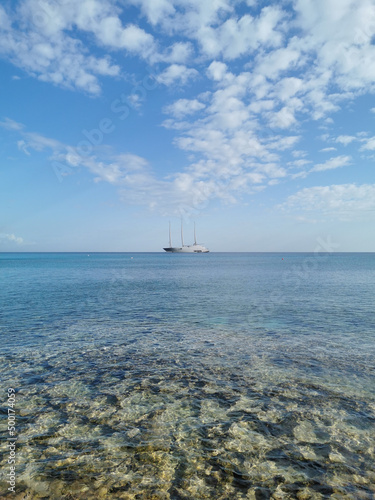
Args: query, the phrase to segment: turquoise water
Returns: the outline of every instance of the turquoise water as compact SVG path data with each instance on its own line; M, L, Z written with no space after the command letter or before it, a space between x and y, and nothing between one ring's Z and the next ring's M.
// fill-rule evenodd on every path
M0 498L107 499L375 499L375 356L375 254L121 254L4 254L0 255L0 279L1 385L5 402L8 387L16 388L16 494L7 493L8 451L2 446ZM2 412L2 436L8 437L6 414Z

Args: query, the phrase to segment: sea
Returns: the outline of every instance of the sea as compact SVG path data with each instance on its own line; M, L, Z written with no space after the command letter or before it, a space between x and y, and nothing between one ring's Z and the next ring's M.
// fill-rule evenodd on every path
M0 333L1 413L0 498L77 500L118 499L180 500L289 499L375 499L375 253L314 253L219 253L197 254L139 253L0 253Z

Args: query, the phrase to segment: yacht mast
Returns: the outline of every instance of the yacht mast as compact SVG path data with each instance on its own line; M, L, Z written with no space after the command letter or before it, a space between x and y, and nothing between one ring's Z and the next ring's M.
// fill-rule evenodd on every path
M197 245L196 237L196 233L195 222L194 223L194 245Z
M169 220L169 245L170 249L172 247L171 238L171 224Z
M181 237L182 247L184 247L183 234L183 227L182 218L181 221Z

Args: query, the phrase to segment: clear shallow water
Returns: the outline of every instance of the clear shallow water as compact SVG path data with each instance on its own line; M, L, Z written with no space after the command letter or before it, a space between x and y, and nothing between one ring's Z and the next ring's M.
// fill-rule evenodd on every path
M8 387L16 387L17 437L16 498L97 499L268 499L375 499L375 360L375 254L213 254L201 255L135 254L27 254L0 254L0 288L1 373L4 401ZM1 470L7 472L8 453L2 447ZM1 476L0 493L5 498L8 485ZM7 436L6 414L2 414L2 434Z

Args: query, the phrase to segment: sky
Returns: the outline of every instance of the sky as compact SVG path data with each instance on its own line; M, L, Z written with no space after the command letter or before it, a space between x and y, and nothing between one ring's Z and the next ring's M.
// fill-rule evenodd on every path
M1 252L76 251L161 251L168 243L168 226L171 221L172 244L179 245L181 220L184 226L185 243L192 243L195 221L198 240L212 251L375 251L375 0L80 0L3 0L0 6L0 248Z

